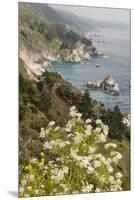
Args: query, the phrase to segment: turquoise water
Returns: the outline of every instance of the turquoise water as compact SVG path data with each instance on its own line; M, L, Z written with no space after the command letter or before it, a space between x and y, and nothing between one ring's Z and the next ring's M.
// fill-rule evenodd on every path
M56 71L61 73L64 79L69 81L79 88L85 90L87 81L95 79L96 80L103 80L107 75L112 75L113 77L119 85L121 93L119 96L114 96L107 94L102 91L98 90L93 90L89 89L91 97L104 103L106 107L113 107L114 105L118 105L122 111L129 112L130 110L130 62L129 39L129 30L121 29L101 29L99 32L99 36L97 36L93 39L95 40L94 45L104 52L104 57L100 58L93 58L84 64L57 64L51 68L52 71ZM100 68L96 68L96 64L100 64Z

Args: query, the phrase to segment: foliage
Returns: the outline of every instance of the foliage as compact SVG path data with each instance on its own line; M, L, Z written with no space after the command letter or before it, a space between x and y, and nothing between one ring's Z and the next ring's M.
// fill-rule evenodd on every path
M74 44L78 41L80 41L88 46L92 46L92 42L72 30L68 30L63 22L64 21L50 6L46 5L45 6L38 4L38 5L26 3L20 3L19 6L20 11L19 16L20 44L22 47L22 43L29 50L37 53L43 50L51 51L53 53L57 53L62 55L64 51L61 50L68 49L70 49L69 50L73 48ZM54 42L58 40L58 43ZM51 47L54 46L54 48Z
M67 194L82 193L98 192L105 191L122 191L122 180L121 180L123 176L117 167L120 159L123 157L116 149L118 144L107 142L108 126L104 125L101 120L96 120L96 127L94 128L92 127L90 118L84 121L81 117L81 113L78 113L74 105L73 107L70 108L70 113L71 119L67 123L65 127L56 126L54 121L50 121L46 129L42 128L41 127L40 138L44 143L40 154L40 158L36 158L34 157L29 159L28 163L22 163L20 166L20 182L19 193L20 197L47 195ZM102 148L104 149L103 154L102 152Z
M121 140L125 138L130 139L130 131L128 127L125 127L127 126L123 124L123 115L120 111L118 106L115 106L112 111L111 109L106 110L102 104L98 102L92 100L88 91L86 90L83 95L77 93L73 90L70 90L70 85L68 85L64 84L66 85L61 85L61 86L57 88L57 94L65 101L71 106L71 105L75 104L78 110L78 111L82 113L84 119L88 118L89 117L94 121L95 119L99 117L103 122L109 126L109 137L111 137L113 139Z
M129 140L129 136L127 136L131 134L128 134L129 130L128 129L123 123L123 116L118 106L115 106L113 109L113 110L108 109L103 115L102 118L103 122L109 125L110 133L109 131L109 136L114 139L118 139L119 140L124 139L124 137L127 137Z

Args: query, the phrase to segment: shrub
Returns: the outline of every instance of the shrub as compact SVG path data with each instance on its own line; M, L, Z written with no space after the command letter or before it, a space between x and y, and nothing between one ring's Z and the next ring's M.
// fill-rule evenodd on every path
M70 113L71 119L67 123L65 127L60 127L56 126L55 121L50 121L46 129L41 128L40 136L40 140L44 143L40 154L40 158L31 157L28 163L21 163L20 168L20 182L19 193L20 197L34 196L47 195L68 194L81 193L100 192L109 191L122 191L122 175L118 169L117 165L122 156L116 149L117 147L116 143L107 142L108 126L104 125L100 119L96 120L96 127L93 128L91 124L91 119L83 120L80 112L79 114L74 106L70 108Z
M103 122L109 125L109 130L110 128L109 135L112 139L116 139L121 140L125 138L125 137L129 138L129 131L127 127L123 124L123 116L118 106L115 106L113 109L113 110L108 109L103 115L102 118Z

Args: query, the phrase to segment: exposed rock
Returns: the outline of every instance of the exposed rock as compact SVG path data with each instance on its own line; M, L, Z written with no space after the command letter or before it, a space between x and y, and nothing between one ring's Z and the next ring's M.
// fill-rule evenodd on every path
M131 123L130 124L131 120L130 117L131 119L130 114L128 114L128 115L124 117L122 123L123 121L123 125L124 124L128 127L130 127Z
M107 76L104 80L102 86L104 90L105 91L114 95L119 95L120 92L119 87L119 86L115 81L111 75L109 76Z
M90 60L90 56L88 52L85 53L81 54L83 55L80 55L83 60Z
M77 41L73 46L73 50L72 48L71 52L65 57L61 59L65 62L74 63L79 63L83 64L85 62L83 61L90 60L90 52L92 48L90 46L90 48L84 44L80 41Z
M47 58L48 61L52 62L56 62L57 60L58 59L54 56L48 55Z
M63 57L64 62L71 63L81 63L82 61L79 55L77 54L72 54L68 56L64 58Z
M100 67L100 65L98 64L96 64L96 67Z
M73 61L76 63L81 63L81 57L80 59L79 55L75 54L77 55L73 55Z
M90 80L92 81L88 81L87 85L88 87L97 88L101 88L102 86L103 81L101 80Z
M96 49L96 47L94 47L91 49L90 56L94 57L98 57L103 56L103 52L99 50Z
M87 86L87 87L96 88L96 89L99 88L104 90L102 91L109 93L113 95L119 95L120 92L119 87L119 86L112 77L111 75L109 76L108 76L103 80L94 80L88 81Z

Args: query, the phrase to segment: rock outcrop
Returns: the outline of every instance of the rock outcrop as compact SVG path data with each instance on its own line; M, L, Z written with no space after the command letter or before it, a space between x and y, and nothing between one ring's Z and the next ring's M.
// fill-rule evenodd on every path
M92 81L88 81L87 85L88 87L97 88L101 88L102 86L103 81L101 80L90 80Z
M102 57L103 56L103 52L97 49L95 48L97 47L93 47L91 50L90 55L92 57Z
M108 76L104 79L103 84L102 86L105 91L114 95L119 95L120 92L118 82L117 84L111 75L109 76Z
M92 88L101 89L105 92L113 95L119 95L120 91L118 83L116 83L116 82L111 75L109 76L108 76L103 80L94 80L88 81L87 86L88 87Z
M131 118L130 114L126 114L128 115L124 117L122 123L123 121L123 125L124 124L128 127L132 126L131 125Z

